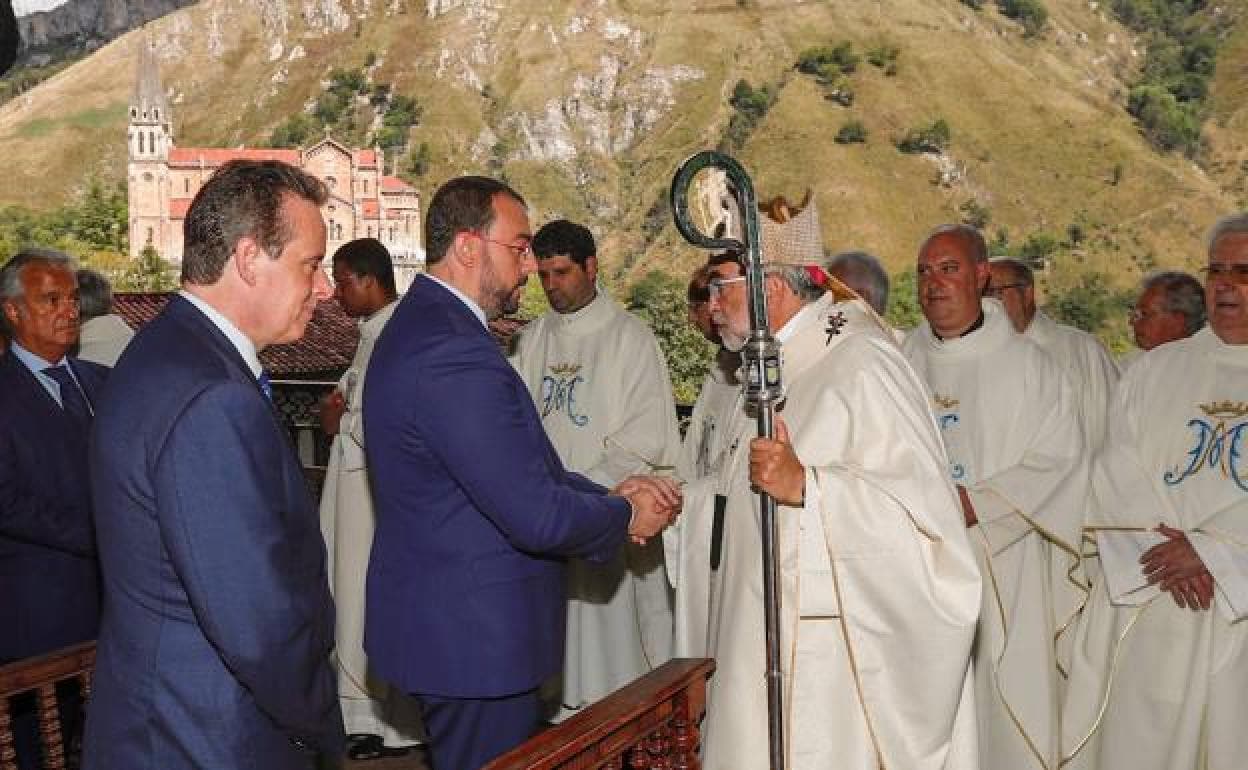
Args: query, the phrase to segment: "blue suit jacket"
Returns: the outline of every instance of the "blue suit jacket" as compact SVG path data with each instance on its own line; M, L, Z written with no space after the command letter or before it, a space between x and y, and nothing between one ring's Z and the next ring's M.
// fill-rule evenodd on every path
M364 417L377 520L368 576L365 642L371 664L383 678L407 692L478 699L527 691L562 667L565 622L564 556L606 561L624 541L630 517L629 503L580 476L565 470L546 436L527 389L477 318L449 291L426 277L417 277L376 344L365 383Z
M0 356L0 661L15 660L95 638L99 619L99 590L91 521L86 431L64 411L31 372L14 354ZM108 370L92 363L71 358L70 363L90 403L97 404Z
M178 768L308 768L313 761L307 745L340 754L343 731L330 659L334 618L316 509L285 433L238 351L198 309L181 297L172 298L164 312L140 331L117 364L98 410L91 450L97 538L104 583L104 603L92 699L88 708L83 767L170 770Z

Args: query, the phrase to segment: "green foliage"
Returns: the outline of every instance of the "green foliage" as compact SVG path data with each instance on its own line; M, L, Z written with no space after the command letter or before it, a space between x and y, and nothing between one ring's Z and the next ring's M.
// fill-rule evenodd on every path
M868 132L862 121L856 119L852 119L845 122L838 131L835 137L835 141L840 144L865 143L867 139Z
M422 177L428 172L431 162L431 152L429 146L426 142L422 142L410 155L406 170L409 175L417 178Z
M861 61L861 57L854 52L852 42L846 40L833 45L818 46L804 50L799 56L795 68L800 72L813 76L821 83L832 80L839 75L846 75L854 73Z
M1029 263L1034 267L1040 267L1059 249L1059 243L1057 238L1047 232L1037 232L1029 234L1019 249L1018 256Z
M917 298L917 279L914 270L906 270L893 276L890 288L886 319L894 327L900 329L910 329L919 325L923 320L922 310Z
M942 152L948 145L951 139L951 130L948 124L944 119L940 118L927 125L916 127L907 132L897 143L897 147L901 152L909 154Z
M737 81L729 101L734 110L719 146L720 150L735 151L741 148L778 97L778 88L765 84L756 89L749 84L745 79Z
M147 244L142 250L138 258L129 262L119 271L113 271L110 277L114 288L119 291L133 291L154 292L171 291L178 287L172 266L162 258L152 244Z
M897 45L889 43L882 43L868 50L866 58L870 64L884 71L887 76L893 76L897 74L897 60L901 51Z
M1047 8L1038 0L997 0L999 10L1005 16L1019 22L1024 27L1024 35L1030 37L1037 35L1044 27L1048 18Z
M1092 333L1102 332L1110 320L1125 315L1132 303L1132 292L1112 290L1107 275L1097 272L1082 274L1076 283L1062 289L1050 289L1046 310L1057 322L1068 324Z
M1196 148L1200 135L1200 119L1192 103L1180 103L1173 93L1158 85L1140 85L1132 88L1129 94L1127 109L1139 122L1144 135L1157 147L1162 150L1185 149L1192 151Z
M410 129L421 121L423 110L413 97L394 93L390 83L371 83L367 71L376 61L376 54L369 53L364 67L353 69L334 68L330 73L328 83L317 97L311 113L293 115L275 128L268 141L269 147L301 147L315 140L323 133L331 133L341 141L359 146L366 143L375 144L390 152L400 152L407 146ZM376 115L381 115L380 127L372 137L365 137L363 127L373 124ZM367 105L362 104L360 97L367 97Z
M278 148L294 148L303 146L312 138L315 126L311 117L303 113L299 113L292 116L274 130L269 139L268 146Z
M683 282L664 272L652 271L632 286L628 293L626 303L628 309L643 320L655 334L666 359L675 398L678 403L690 404L695 401L700 387L714 355L714 348L688 320L685 287Z
M990 209L982 204L976 199L972 198L962 203L959 207L961 214L961 222L971 226L981 231L985 229L991 220L991 214Z
M984 0L959 0L962 4L971 8L978 11L982 9L984 4Z

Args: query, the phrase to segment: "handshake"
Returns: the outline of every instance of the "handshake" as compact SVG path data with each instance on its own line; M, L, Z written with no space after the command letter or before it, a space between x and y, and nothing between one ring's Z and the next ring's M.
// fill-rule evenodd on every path
M625 497L630 503L633 513L627 532L635 544L644 545L648 538L655 536L675 520L681 509L682 497L678 483L670 478L654 476L630 476L616 486L610 493Z

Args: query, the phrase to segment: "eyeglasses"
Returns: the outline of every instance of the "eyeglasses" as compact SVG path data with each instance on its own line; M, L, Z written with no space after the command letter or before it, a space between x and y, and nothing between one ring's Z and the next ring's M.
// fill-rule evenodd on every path
M521 245L511 244L489 238L479 233L473 232L468 233L482 240L491 243L502 246L510 250L518 258L522 259L533 254L531 241L526 241Z
M1027 285L1023 283L1011 283L994 286L990 285L985 287L983 294L988 297L1000 299L1006 290L1013 289L1019 289L1023 288Z
M1212 280L1216 278L1220 278L1231 284L1238 285L1248 285L1248 263L1227 264L1223 263L1211 263L1201 270L1206 276L1207 280Z
M726 286L746 281L746 276L739 276L729 278L717 277L709 280L707 286L711 296L715 296L721 293Z

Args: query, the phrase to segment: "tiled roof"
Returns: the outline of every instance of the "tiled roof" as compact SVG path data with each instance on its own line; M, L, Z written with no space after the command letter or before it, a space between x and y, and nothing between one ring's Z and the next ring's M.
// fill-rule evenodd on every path
M260 352L260 360L274 379L314 379L337 380L350 364L358 342L358 329L355 321L348 316L336 301L329 300L319 303L302 339L296 343L271 346ZM122 293L114 293L115 311L136 331L161 312L172 293Z
M366 219L377 219L379 216L379 202L375 199L366 199L361 201L362 207L362 217Z
M175 198L170 200L169 211L169 216L174 219L184 219L193 199L191 198Z
M401 179L393 176L381 176L381 186L384 192L416 192L416 188L408 184Z
M218 167L231 160L239 159L256 160L279 160L294 165L299 164L299 151L287 149L247 148L230 149L226 148L198 148L176 147L169 151L169 165L184 165L198 166L202 163L208 167Z
M367 149L356 151L356 165L362 167L375 167L377 164L377 154L375 150Z

